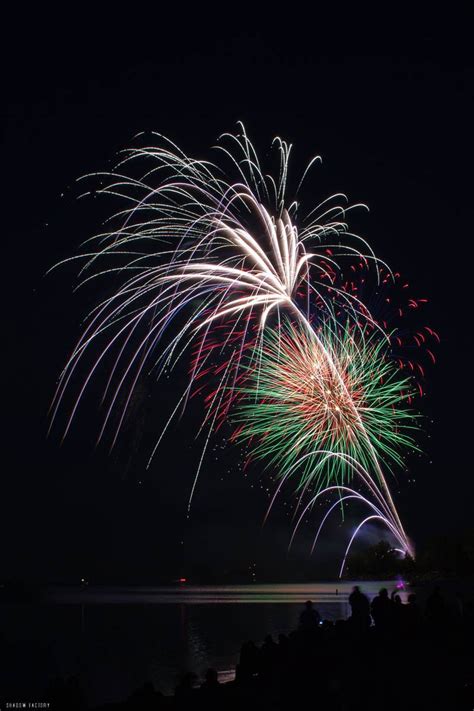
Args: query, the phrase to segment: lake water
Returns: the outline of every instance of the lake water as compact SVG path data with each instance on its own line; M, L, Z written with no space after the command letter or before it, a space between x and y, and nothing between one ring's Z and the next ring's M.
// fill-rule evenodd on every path
M250 638L259 644L267 634L288 633L297 627L299 615L306 600L312 599L324 619L339 619L349 616L348 598L354 583L341 581L315 584L283 584L228 586L195 586L114 588L50 589L47 604L0 605L0 633L5 654L0 674L2 697L11 700L37 700L51 678L57 676L78 675L90 705L122 700L147 679L164 693L171 693L179 676L186 671L194 671L200 678L209 666L217 668L221 681L232 679L242 642ZM371 599L383 585L392 591L395 582L371 581L359 584ZM404 602L408 591L401 591Z

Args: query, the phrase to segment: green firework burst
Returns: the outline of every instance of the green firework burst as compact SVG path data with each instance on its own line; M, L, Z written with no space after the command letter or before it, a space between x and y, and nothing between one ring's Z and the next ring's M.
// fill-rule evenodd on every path
M399 370L390 359L386 342L377 332L370 333L348 322L343 326L329 320L316 330L317 339L303 326L286 320L280 328L269 329L264 336L258 364L249 360L245 378L240 388L240 403L236 418L238 425L234 439L249 441L252 457L267 460L267 466L276 469L278 476L296 475L299 489L309 486L318 489L325 485L346 483L353 474L352 459L370 473L378 457L389 469L394 465L404 466L403 450L417 448L411 435L412 430L418 430L418 416L408 407L413 395L410 378L401 377Z

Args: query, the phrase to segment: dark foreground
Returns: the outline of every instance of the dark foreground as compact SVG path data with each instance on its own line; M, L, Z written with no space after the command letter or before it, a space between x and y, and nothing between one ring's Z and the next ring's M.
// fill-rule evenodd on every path
M288 635L280 635L277 642L268 636L260 647L249 641L243 643L235 681L219 685L216 672L210 669L201 684L192 673L184 676L171 697L164 696L150 684L146 684L121 703L96 707L102 709L261 709L309 708L348 711L355 709L421 709L472 710L474 706L473 682L474 664L474 608L472 600L464 604L461 600L455 613L449 612L441 592L436 590L428 599L424 610L420 610L414 594L406 605L382 592L370 605L362 593L351 595L352 617L334 623L320 620L317 612L309 604L302 614L299 628ZM81 691L74 679L55 681L43 696L50 709L85 709Z

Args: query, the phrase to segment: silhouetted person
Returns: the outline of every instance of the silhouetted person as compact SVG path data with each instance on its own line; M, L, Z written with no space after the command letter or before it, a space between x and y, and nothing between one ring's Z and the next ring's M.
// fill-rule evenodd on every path
M203 708L209 711L219 710L223 707L222 698L222 688L218 680L218 674L216 670L210 667L206 672L205 679L200 688L197 708Z
M393 618L394 630L398 635L402 634L403 630L404 623L405 617L404 612L404 606L402 602L399 594L395 591L393 591L391 597L393 605Z
M422 627L422 614L417 602L417 596L412 592L408 597L408 601L406 605L403 606L404 618L404 630L409 638L414 638L418 636Z
M351 624L354 630L361 632L367 630L370 626L370 606L368 598L360 590L359 586L354 586L353 590L349 598L349 603L351 607Z
M200 688L205 691L213 694L216 690L220 689L220 684L218 680L218 673L214 668L209 668L206 672L205 679Z
M127 702L127 706L142 711L151 711L157 708L157 705L163 697L160 691L155 691L153 684L149 681L147 681L138 689L132 693Z
M175 689L175 696L179 698L187 698L191 696L193 692L193 689L196 678L196 674L192 672L186 672L181 678L178 684Z
M433 591L427 599L425 609L426 617L430 624L437 626L442 626L445 624L447 612L447 608L446 603L439 586L436 586Z
M393 610L394 604L390 599L386 588L382 588L377 596L372 601L371 608L371 612L374 622L377 631L383 634L391 633L393 627L394 609Z
M253 641L250 640L242 644L237 672L237 676L239 680L244 680L249 678L256 674L259 670L260 664L260 651Z
M305 610L301 613L299 623L300 629L304 631L313 631L317 629L321 619L319 612L313 608L313 602L308 600L305 604Z
M271 635L267 635L261 648L260 653L260 672L263 677L269 677L275 672L278 656L278 646L274 641Z
M288 659L290 654L290 642L288 637L284 634L280 633L278 637L278 658L281 663L285 663Z

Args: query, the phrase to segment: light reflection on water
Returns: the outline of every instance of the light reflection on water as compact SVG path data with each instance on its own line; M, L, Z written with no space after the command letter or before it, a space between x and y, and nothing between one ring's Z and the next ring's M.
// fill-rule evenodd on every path
M202 586L182 584L168 587L116 587L112 588L86 587L75 589L51 588L49 595L50 602L92 604L181 604L188 605L211 604L250 604L267 603L300 604L310 599L317 603L323 617L330 619L337 619L348 614L348 597L355 583L344 581L307 584L278 584L222 585ZM363 584L359 583L371 599L383 585L393 590L397 586L395 581L368 581ZM398 591L405 602L406 592L403 588Z
M11 655L9 668L2 670L11 681L10 690L25 689L25 680L32 679L30 692L38 695L44 689L47 679L57 675L79 675L90 705L123 700L141 683L150 679L163 693L171 693L179 675L190 670L202 677L208 667L216 667L223 682L232 678L242 642L250 638L260 644L267 634L288 633L297 627L299 615L306 600L312 599L324 619L337 619L349 616L348 598L354 583L338 581L329 583L222 586L126 587L114 588L50 589L49 604L34 606L9 606L8 614L3 616L1 622L11 649L18 645L18 655ZM395 582L371 581L359 584L371 599L383 585L392 592ZM24 640L38 639L38 644L29 649L29 658L24 660ZM407 593L401 591L404 602Z

